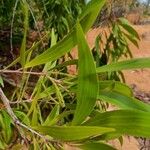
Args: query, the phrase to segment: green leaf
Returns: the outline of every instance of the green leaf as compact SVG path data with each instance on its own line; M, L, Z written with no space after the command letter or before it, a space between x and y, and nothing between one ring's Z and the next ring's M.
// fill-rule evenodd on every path
M44 36L36 43L29 49L26 51L25 52L25 57L29 55L28 54L32 53L32 51L34 51L37 47L38 49L38 47L42 42L44 40L48 37L49 33ZM7 66L4 68L7 69L11 67L20 61L21 61L21 57L19 57L17 58Z
M137 32L130 24L127 19L123 18L119 18L120 25L131 35L134 37L135 37L140 40L140 38Z
M119 107L119 108L126 109L135 109L143 111L147 111L148 112L150 111L150 107L149 105L142 102L134 98L133 99L133 94L131 89L126 85L122 83L115 81L100 81L99 84L99 95L96 97L101 100L115 105Z
M133 92L132 91L127 85L117 81L106 80L108 81L100 81L99 83L99 87L100 93L104 91L104 92L108 92L112 91L119 92L119 93L124 95L127 96L132 97L133 96Z
M7 147L8 147L6 143L4 143L4 142L0 137L0 148L1 150L5 150L6 148Z
M32 117L31 124L34 126L38 125L38 114L39 116L38 108L37 107L39 106L34 106L33 108L33 112ZM29 113L29 112L28 111L28 113Z
M73 60L69 60L64 62L60 64L59 64L53 68L51 69L58 69L65 66L76 65L77 65L78 61L77 59L71 59Z
M119 107L119 108L126 109L134 109L143 111L150 112L150 105L144 103L132 97L129 97L118 92L114 91L100 91L100 94L96 97L101 100L115 105Z
M55 34L54 28L52 28L51 35L51 47L55 45L57 42L57 36Z
M64 55L66 53L70 51L72 47L73 48L76 44L75 33L74 31L71 31L64 39L60 41L55 45L48 49L40 55L39 55L28 63L26 64L25 68L31 67L42 64L52 61L53 61Z
M4 83L2 78L0 74L0 86L4 87Z
M50 61L53 61L59 58L65 54L66 53L70 51L77 43L76 35L75 30L75 28L73 28L70 32L64 39L60 41L55 45L52 47L48 49L43 53L35 58L30 62L26 64L25 68L32 67L38 65L43 64ZM80 17L80 22L85 33L87 32L92 25L96 18L100 10L105 3L105 0L93 0L86 6L84 11L83 12Z
M150 58L148 57L146 58L138 58L129 60L123 61L118 62L107 65L101 66L103 67L98 67L97 69L97 73L105 72L109 72L123 70L135 69L140 68L149 68L150 66Z
M95 127L89 126L91 127L85 126L62 126L56 127L42 126L38 126L33 128L40 132L44 134L48 135L54 138L55 139L66 141L72 141L84 139L94 136L96 136L113 131L115 131L114 129L110 128L101 127L97 127L93 126Z
M99 142L95 143L94 142L92 143L87 143L80 146L77 146L80 148L84 150L116 150L116 149L110 146L103 143L97 143Z
M112 133L107 133L102 135L96 138L99 140L102 141L114 140L112 139L118 139L122 137L122 134L120 133L114 132L110 132Z
M94 126L107 127L111 128L115 128L116 129L116 133L119 133L123 135L130 135L134 136L150 138L150 114L149 112L145 112L134 110L115 110L117 111L113 111L102 113L97 113L97 115L93 118L92 118L84 124L82 125Z
M60 107L59 105L55 105L55 106L50 113L43 124L45 126L50 126L52 121L59 115L59 111Z
M24 146L21 144L16 144L10 149L13 150L22 150Z
M44 89L44 91L39 93L39 96L38 94L37 99L40 99L48 97L50 95L55 93L55 88L52 84L52 86L47 87L49 88Z
M82 123L91 112L92 111L96 101L96 97L98 90L98 84L96 72L96 68L94 62L91 52L85 39L83 31L81 26L79 25L81 24L77 24L77 32L78 50L79 57L78 64L79 69L78 72L78 81L77 100L77 106L75 112L74 118L72 124L75 125Z
M33 138L33 142L34 148L36 150L40 150L40 146L39 143L36 138Z
M71 111L65 111L60 114L57 116L52 120L51 121L49 124L49 126L53 126L60 122L62 121L60 120L63 120L67 117L72 114L74 114L74 110L69 110Z
M4 132L3 136L4 134L4 139L6 143L9 143L10 140L12 135L12 128L11 127L12 121L10 117L6 112L2 110L1 112L2 114L0 117L0 122L2 126L2 131Z
M27 115L28 114L26 114L23 112L19 111L15 111L15 115L24 123L27 125L30 125L30 121Z
M139 48L138 41L133 37L132 36L125 33L124 34L127 38L129 40L138 48Z
M65 104L63 96L60 89L59 88L55 82L56 81L52 81L54 80L50 78L52 83L54 86L56 91L56 95L60 105L63 107L65 107Z

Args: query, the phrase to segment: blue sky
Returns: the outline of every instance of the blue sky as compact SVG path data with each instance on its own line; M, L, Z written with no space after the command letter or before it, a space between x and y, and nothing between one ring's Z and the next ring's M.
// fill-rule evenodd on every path
M141 2L146 2L146 0L138 0Z

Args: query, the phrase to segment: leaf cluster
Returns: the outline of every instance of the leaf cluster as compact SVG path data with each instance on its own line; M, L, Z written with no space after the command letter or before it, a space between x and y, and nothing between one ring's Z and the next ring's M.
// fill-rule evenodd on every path
M24 5L24 34L20 51L21 51L20 56L16 59L4 69L1 72L0 85L4 86L2 89L9 100L10 108L8 109L5 105L1 103L0 108L0 149L19 149L23 148L32 149L41 149L45 150L50 149L65 149L66 145L73 147L77 147L84 150L95 149L113 150L116 149L106 143L107 141L116 138L120 139L124 135L138 136L141 137L150 138L150 106L134 98L132 91L128 86L123 83L113 80L103 80L97 77L101 73L125 70L125 69L144 68L150 67L150 58L141 58L118 62L118 57L121 56L119 52L114 50L116 57L113 62L111 62L102 66L96 66L94 58L85 37L85 33L90 29L96 18L99 12L105 4L105 0L92 0L83 10L71 30L62 40L58 41L54 27L50 33L51 39L51 46L38 56L32 55L45 37L44 37L33 45L30 49L26 50L26 36L28 28L28 12L27 5ZM120 37L121 35L120 26L128 32L123 34L126 34L133 38L138 38L137 33L128 25L124 19L120 19L119 29L115 27L113 29L113 35ZM15 84L11 87L11 92L6 89L6 83L3 81L5 72L10 74L15 73L21 76L19 83ZM62 56L67 55L76 45L78 48L78 60L61 61ZM76 75L72 75L66 70L67 66L73 64L78 68L78 72ZM102 108L102 103L108 103L116 106L116 110L111 111L107 111ZM12 119L9 109L11 108L17 118L23 125L18 127L19 124ZM19 63L21 67L17 70L7 70L17 63ZM116 45L122 43L121 38ZM40 69L35 67L40 65Z

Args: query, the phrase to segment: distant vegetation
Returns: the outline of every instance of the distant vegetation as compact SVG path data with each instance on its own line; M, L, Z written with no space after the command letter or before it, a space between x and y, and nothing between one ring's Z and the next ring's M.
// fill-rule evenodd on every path
M128 45L130 41L138 48L139 35L127 20L123 17L126 12L126 7L131 6L127 9L132 9L137 6L136 1L120 1L92 0L87 4L82 0L44 0L40 1L14 0L10 1L2 0L0 3L0 149L15 149L55 150L68 149L65 147L76 147L84 150L105 149L112 150L116 149L106 143L110 140L117 139L122 143L123 136L126 135L146 138L150 138L150 105L142 102L134 98L132 90L123 82L124 80L121 70L144 68L150 67L150 58L128 59L130 60L120 61L120 57L124 56L128 58L133 58ZM102 32L95 40L95 45L91 50L86 40L85 35L91 28L103 25L108 29ZM74 65L77 71L72 75L68 70L69 65ZM72 55L71 50L76 47L78 57L75 59ZM115 104L115 110L111 111L107 111L107 107Z

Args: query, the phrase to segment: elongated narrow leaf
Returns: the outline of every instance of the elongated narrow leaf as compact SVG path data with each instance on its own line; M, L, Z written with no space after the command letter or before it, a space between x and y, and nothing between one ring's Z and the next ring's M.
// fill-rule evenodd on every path
M78 81L77 100L77 105L73 121L73 124L76 125L82 123L91 112L94 106L96 101L96 97L98 90L98 84L96 72L96 68L94 62L91 52L85 39L83 31L81 26L79 25L81 24L77 24L77 32L78 50L79 57L78 64L79 69L78 72Z
M132 110L116 110L118 111L113 111L102 113L100 113L93 118L92 118L83 125L93 126L97 126L106 127L115 128L117 133L128 135L144 137L150 138L150 114L149 112L145 112Z
M150 57L146 57L148 58L139 58L123 61L119 61L121 62L114 63L100 67L97 68L97 73L104 72L109 72L123 70L135 69L140 68L149 68L150 66Z
M51 69L58 69L65 66L76 65L77 65L78 61L77 59L71 59L73 60L69 60L64 62L60 64L59 64L53 68Z
M119 18L120 25L132 36L135 37L140 40L140 38L137 32L130 24L127 19L123 18Z
M115 105L119 107L119 108L126 109L134 109L143 111L150 112L150 105L144 103L132 97L129 97L120 93L113 91L101 91L99 95L98 94L97 98L104 101Z
M36 43L29 49L25 51L25 57L28 56L29 53L33 53L31 52L34 51L42 42L44 40L48 37L49 33L47 34L40 39L41 40ZM21 57L19 57L17 58L7 66L4 68L7 69L11 67L20 61L21 61Z
M55 87L52 85L48 87L49 88L44 89L44 91L40 93L39 94L37 97L37 99L40 99L48 97L50 95L55 93Z
M0 86L4 87L4 83L2 78L0 74Z
M127 85L117 81L106 80L108 81L100 81L99 83L99 87L100 93L103 92L108 92L113 91L117 92L126 96L133 97L133 92L132 91Z
M12 121L9 115L3 110L0 112L0 120L1 132L2 130L1 135L3 132L3 137L6 143L8 143L10 140L12 136L12 132L11 125Z
M57 36L55 34L54 28L52 28L51 35L51 46L54 46L57 42Z
M51 61L55 60L62 56L66 53L70 51L77 43L75 29L74 27L73 29L64 39L59 42L54 46L53 47L46 50L45 52L38 56L30 62L26 64L26 68L34 66L45 63ZM87 32L94 22L99 12L99 11L105 3L105 0L93 0L86 6L84 11L83 12L80 17L80 22L85 33Z
M14 112L15 114L18 118L19 119L24 123L27 125L30 125L30 121L26 113L25 113L21 111L16 111Z
M25 67L27 68L30 67L35 66L37 65L46 63L57 59L62 56L66 53L70 51L70 49L74 47L76 45L75 32L73 31L69 33L64 39L60 41L55 45L51 48L48 49L43 53L32 60L31 62L27 63Z
M60 109L59 105L55 105L55 106L50 113L43 124L43 125L47 126L51 124L51 120L52 122L55 118L56 117L59 115L59 109Z
M110 146L103 143L88 143L84 144L80 146L77 146L83 150L116 150L116 149Z
M49 135L54 138L60 140L66 141L70 141L79 140L87 138L94 136L96 136L106 133L113 131L115 131L114 129L110 128L97 127L93 126L95 127L89 126L91 127L85 126L75 126L59 127L55 127L43 126L39 126L34 128L35 129L38 131L39 131L44 134Z
M131 35L124 33L124 34L127 38L127 39L131 41L133 45L134 44L137 48L139 48L138 41L134 38L136 37L132 37Z
M7 146L8 147L6 143L3 141L2 137L0 137L0 149L4 150L4 148L5 150Z
M57 85L53 80L51 80L54 86L56 91L56 95L60 105L63 107L65 107L65 104L64 99L62 95L61 91Z
M84 6L84 9L80 15L80 17L79 17L81 20L91 13L95 10L97 9L101 9L101 8L104 4L106 1L102 0L91 0L86 6L85 8Z
M41 89L41 86L45 84L46 80L44 76L40 76L39 80L37 82L35 87L34 88L32 95L34 95L35 94L37 90ZM54 29L52 29L51 34L51 46L55 45L57 41L57 36L55 34ZM48 72L52 67L53 64L55 64L55 62L52 63L50 60L49 62L47 62L43 68L43 72L47 72L48 74ZM46 87L44 87L44 94L47 90ZM50 95L50 92L47 92L46 94L47 96ZM39 92L38 97L40 97L41 93L40 94ZM51 88L51 86L47 87L50 88Z

